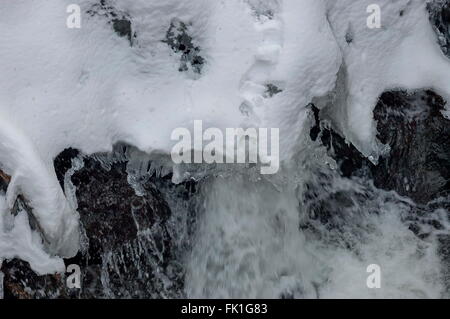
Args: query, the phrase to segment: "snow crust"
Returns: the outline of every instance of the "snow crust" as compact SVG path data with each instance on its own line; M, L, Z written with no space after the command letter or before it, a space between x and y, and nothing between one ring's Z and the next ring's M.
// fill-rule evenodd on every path
M22 194L29 203L43 236L42 246L50 255L73 256L78 248L78 216L65 197L54 174L53 159L66 147L75 147L87 154L110 151L115 143L122 141L133 145L147 153L169 153L173 143L170 139L172 130L178 127L192 128L194 120L203 119L203 125L217 128L259 126L280 128L280 146L281 160L287 163L302 150L299 141L307 130L308 104L325 96L329 102L323 106L336 128L363 153L375 161L383 149L376 140L376 130L372 113L378 97L384 90L392 88L433 88L446 97L450 96L450 65L441 52L430 24L423 0L378 0L382 10L382 29L369 29L366 24L368 0L295 0L273 1L237 0L221 1L199 0L118 0L110 2L130 16L137 36L136 45L130 46L126 39L118 37L102 17L83 14L81 29L68 29L65 24L68 15L65 10L72 0L56 0L42 1L17 0L0 2L0 168L12 177L1 212L2 218L6 218L13 206L17 195ZM0 233L0 259L18 255L31 262L33 270L52 272L61 265L51 259L43 262L40 255L32 255L24 246L39 245L31 230L26 229L27 217L21 212L15 219L15 226L12 231ZM178 71L180 56L162 42L173 18L189 23L189 31L206 62L200 75ZM265 94L267 84L275 85L283 91L269 98ZM80 0L79 4L85 13L97 1L93 0ZM345 95L337 96L332 94L337 86L344 88ZM261 7L272 9L272 16L259 14ZM353 39L350 44L345 39L350 29ZM22 231L28 234L18 242ZM248 109L247 116L241 110Z
M346 93L339 103L333 105L332 120L348 140L354 144L362 153L376 160L382 151L375 138L376 132L376 126L373 120L373 110L379 97L383 91L398 88L411 90L425 88L433 88L447 100L450 96L450 63L441 51L435 34L429 21L426 6L426 1L419 0L377 1L381 9L381 29L371 29L367 27L366 22L367 15L360 14L374 1L366 0L361 1L343 0L337 1L329 0L328 4L329 20L338 43L343 54L343 68L346 74L344 86ZM346 38L348 32L352 38L352 43L347 43Z
M40 234L36 231L30 228L29 218L27 214L24 210L20 210L15 217L11 215L7 216L5 213L7 209L5 198L0 195L0 210L2 214L0 220L0 247L1 257L7 259L19 258L31 264L35 272L42 275L47 273L64 272L65 267L62 259L55 257L50 257L44 250ZM0 266L2 261L0 258Z

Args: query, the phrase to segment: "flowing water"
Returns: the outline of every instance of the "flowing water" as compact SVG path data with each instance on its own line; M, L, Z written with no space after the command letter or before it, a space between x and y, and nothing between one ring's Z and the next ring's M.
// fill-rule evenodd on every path
M225 177L221 176L207 178L202 184L198 201L199 215L198 227L192 251L187 253L185 290L188 297L245 298L316 298L353 297L357 298L380 297L440 297L446 292L442 273L444 265L438 253L438 234L449 234L448 211L441 209L429 210L425 213L409 200L394 193L376 189L369 180L358 178L349 179L343 178L324 161L325 156L315 156L314 152L320 153L319 147L307 156L300 156L296 165L285 172L286 180L277 182L242 172L236 172ZM367 268L371 263L381 267L381 289L369 289L366 283L368 275ZM429 233L421 239L410 230L412 225L426 228ZM434 230L429 226L431 219L442 225L441 230Z

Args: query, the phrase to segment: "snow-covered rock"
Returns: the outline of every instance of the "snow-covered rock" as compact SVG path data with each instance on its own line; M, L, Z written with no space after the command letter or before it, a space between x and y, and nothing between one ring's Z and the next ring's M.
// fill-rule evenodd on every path
M373 113L378 97L387 89L433 88L445 98L450 97L450 63L441 51L430 23L424 0L380 0L381 29L372 29L367 26L369 0L247 0L212 1L208 0L112 0L102 7L97 0L80 0L82 20L80 29L66 28L67 8L72 0L29 1L17 0L0 2L0 168L12 177L6 196L6 209L2 211L2 218L8 215L19 193L25 197L39 226L46 251L53 255L73 256L78 248L78 213L68 202L54 174L53 159L65 148L74 147L86 154L110 151L117 142L126 142L149 154L169 154L172 146L171 133L177 127L191 127L194 120L202 119L205 126L221 128L255 126L280 128L281 163L288 165L303 148L302 141L309 130L307 105L316 100L339 132L374 162L385 149L377 140ZM182 32L190 51L169 41L171 32ZM108 10L121 13L115 23ZM0 258L9 257L0 250Z

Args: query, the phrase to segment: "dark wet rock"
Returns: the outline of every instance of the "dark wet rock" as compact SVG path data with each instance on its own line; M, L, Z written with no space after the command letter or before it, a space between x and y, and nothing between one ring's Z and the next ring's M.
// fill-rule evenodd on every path
M130 176L127 170L128 159L117 159L103 154L84 158L77 150L69 149L61 153L55 160L55 167L58 177L70 179L75 188L82 230L81 251L73 258L65 260L66 265L77 264L81 270L81 289L68 289L66 283L66 274L38 276L22 261L4 261L2 269L5 275L5 298L176 298L183 297L184 271L181 265L182 254L190 247L190 238L195 224L195 216L187 203L196 191L196 184L192 182L176 185L172 184L170 176L162 177L155 174L143 175L139 182L139 192L130 183ZM75 160L84 163L71 175L66 173L72 168ZM175 215L167 203L176 202L178 206Z
M126 163L114 163L109 171L105 170L98 161L86 158L84 167L72 176L72 181L77 190L78 210L89 240L90 256L97 256L103 252L116 248L124 242L136 239L139 228L148 229L157 224L163 224L170 215L170 211L166 203L161 199L161 195L154 189L150 188L146 189L148 193L143 196L136 195L135 190L128 184L125 173ZM163 246L165 242L160 242L157 246ZM163 234L165 229L159 229Z
M112 5L109 1L105 0L101 0L100 2L93 5L87 12L91 16L100 16L107 19L109 25L110 24L118 36L127 38L131 47L133 44L133 42L136 37L136 33L132 31L133 29L131 21L131 17L126 13L119 10Z
M374 112L374 117L377 122L378 137L381 142L390 146L391 150L387 156L381 157L378 165L374 165L360 154L358 150L330 128L321 127L319 110L313 107L316 123L311 132L311 138L315 140L320 137L321 141L327 148L330 154L338 163L343 176L348 177L369 174L378 188L395 191L399 194L410 198L420 204L426 204L432 200L450 195L450 121L443 116L441 112L444 108L445 102L441 97L431 91L418 91L410 94L404 91L385 92L380 98Z
M327 126L322 126L320 120L320 111L313 105L310 106L314 115L315 125L311 128L310 135L311 139L315 141L319 138L323 145L327 148L329 155L335 159L344 177L350 177L357 174L363 167L363 164L371 165L369 161L351 144L346 142L344 138L342 137L331 128Z
M123 18L121 19L114 19L112 20L113 26L114 29L119 36L123 37L127 37L131 44L132 36L132 29L131 22L128 20Z
M139 195L128 182L125 162L113 163L108 171L96 159L84 159L84 166L71 177L76 190L78 209L88 245L87 251L66 262L79 264L83 270L85 289L81 290L80 297L149 298L180 297L183 284L183 274L178 262L175 258L170 235L166 225L171 215L171 211L159 192L151 182L143 185L144 194Z
M450 0L436 0L428 2L427 6L430 15L430 20L438 36L438 40L444 54L450 57Z
M200 47L194 44L193 38L189 33L189 25L176 19L171 22L171 24L166 34L166 38L162 41L165 43L176 53L181 54L180 64L179 71L182 72L188 71L190 69L197 74L201 74L202 69L205 63L205 59L200 55Z
M372 179L375 187L408 197L414 201L402 200L393 193L376 192L366 185L363 192L354 193L345 189L341 191L337 190L329 184L332 179L319 174L312 185L307 185L302 204L306 212L299 226L308 236L324 240L331 245L340 246L357 252L357 243L363 241L366 233L370 231L367 227L367 214L377 214L381 203L393 201L398 209L402 220L417 237L424 240L437 236L439 255L442 261L442 278L447 294L450 288L450 238L446 233L447 222L450 218L450 121L441 114L446 101L432 91L421 90L411 93L400 91L387 92L382 95L374 111L374 117L377 122L378 137L381 142L390 146L391 150L386 156L380 158L378 165L373 164L359 153L356 148L346 142L340 135L321 123L319 110L312 106L315 122L310 134L312 140L318 140L327 148L328 152L337 162L342 176L365 181Z
M28 263L17 259L6 261L4 261L1 270L4 274L3 282L4 284L4 299L29 299L52 298L68 298L70 293L66 288L65 281L65 275L62 274L39 276L31 270Z
M6 192L7 188L8 185L11 179L12 178L1 170L0 171L0 191Z
M264 92L264 96L268 98L272 97L282 92L283 90L278 87L277 85L269 83L269 84L266 85L266 91Z
M450 192L450 120L444 118L441 112L444 108L445 102L442 98L431 91L420 91L410 94L398 90L398 92L387 92L382 95L374 112L375 119L378 123L377 128L379 133L378 137L382 143L387 144L391 147L390 155L382 158L377 167L371 167L375 183L380 188L397 191L400 195L408 196L418 203L425 204L436 198L449 196Z
M72 160L77 157L80 153L78 150L72 148L68 148L61 152L54 161L54 165L56 174L59 182L62 188L64 189L64 181L66 172L72 167Z

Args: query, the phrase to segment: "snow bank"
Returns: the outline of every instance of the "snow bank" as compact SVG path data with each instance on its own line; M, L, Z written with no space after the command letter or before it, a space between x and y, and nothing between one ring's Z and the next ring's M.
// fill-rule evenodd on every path
M344 56L343 65L346 75L344 88L346 93L337 105L333 105L330 112L333 122L337 127L362 153L376 161L382 150L375 139L376 131L376 126L373 120L373 110L382 91L398 88L409 89L433 88L446 98L450 97L450 63L441 51L435 34L428 19L428 13L426 9L426 1L422 0L376 1L381 10L381 28L368 28L366 20L370 13L362 14L373 1L369 0L356 1L350 0L328 0L329 20L337 41Z
M78 215L69 205L57 180L55 171L51 169L52 163L45 164L40 155L28 138L17 127L5 121L3 116L0 116L0 168L12 176L6 195L5 202L9 210L13 209L17 196L21 193L28 202L39 225L42 229L44 238L48 246L49 252L66 255L75 255L78 249ZM0 259L4 250L0 249Z

